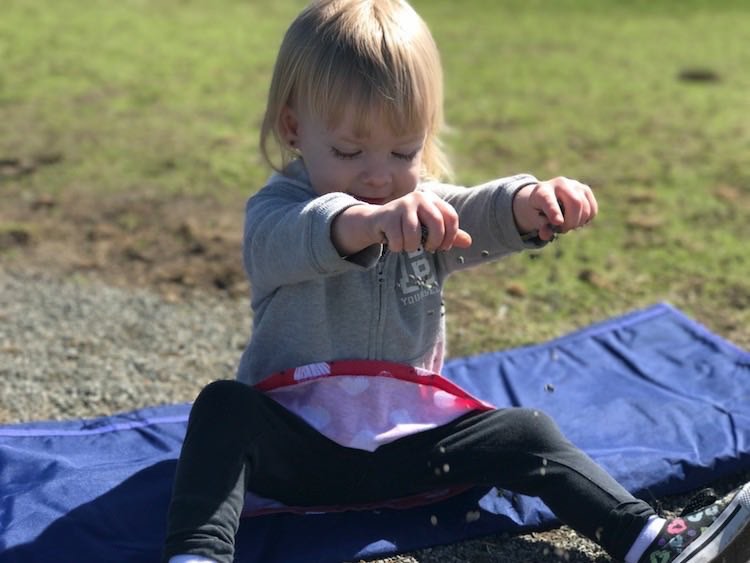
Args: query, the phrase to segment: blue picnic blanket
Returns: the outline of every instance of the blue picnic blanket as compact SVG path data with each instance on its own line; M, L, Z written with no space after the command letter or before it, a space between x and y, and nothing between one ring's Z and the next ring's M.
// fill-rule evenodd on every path
M725 341L668 304L660 304L600 323L543 344L448 361L444 374L475 395L498 406L519 405L539 408L554 417L568 437L592 456L630 490L646 499L693 490L713 480L750 469L750 354ZM51 561L156 563L159 559L172 478L191 405L178 403L95 419L29 423L0 426L0 563L47 563ZM403 510L392 509L300 515L287 513L243 518L237 538L237 561L271 563L331 562L387 555L494 533L537 530L557 525L552 513L537 499L478 488L437 503Z

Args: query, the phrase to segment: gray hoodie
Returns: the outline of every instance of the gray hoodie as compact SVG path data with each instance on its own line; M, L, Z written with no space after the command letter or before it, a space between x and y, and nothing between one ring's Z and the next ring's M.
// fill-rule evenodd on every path
M538 180L526 174L495 180L473 188L436 183L421 183L418 189L432 191L457 209L460 227L474 238L471 248L432 253L424 251L393 253L378 243L352 256L342 258L332 243L330 229L335 216L349 207L364 203L345 193L316 194L311 187L302 163L293 163L284 174L274 174L265 187L247 201L244 234L243 261L252 286L253 333L239 364L237 379L251 385L276 372L316 362L350 359L378 359L408 364L439 373L445 352L442 295L443 282L450 274L528 248L538 248L543 242L522 240L513 219L512 204L515 191Z

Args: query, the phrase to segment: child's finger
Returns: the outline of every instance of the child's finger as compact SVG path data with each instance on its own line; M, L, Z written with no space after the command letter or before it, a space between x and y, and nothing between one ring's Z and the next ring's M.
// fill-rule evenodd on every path
M397 229L389 225L382 229L382 243L387 246L390 251L399 252L403 249L403 241L402 230L399 225Z
M403 248L404 243L403 237L402 219L400 213L395 213L386 206L377 207L376 216L376 228L379 232L381 236L381 243L387 245L389 249L394 252L400 252Z
M589 188L585 193L586 198L589 204L589 214L584 223L588 223L594 219L598 213L598 203L594 195L593 191Z
M448 250L453 247L464 248L470 247L473 241L471 235L467 232L461 229L457 229L456 234L451 244L445 249ZM422 238L424 242L429 236L429 229L423 225L422 228ZM434 247L430 247L423 243L424 250L433 251L429 249ZM439 250L443 250L442 245Z
M567 218L566 207L564 203L558 199L553 203L546 200L544 200L543 208L538 212L541 219L538 229L548 228L552 233L563 232Z
M473 241L471 235L467 232L461 229L459 229L452 245L459 248L466 248L470 247Z
M423 247L426 251L431 252L438 250L441 246L446 236L446 223L439 205L427 205L420 209L419 217L422 227L422 238L421 242Z
M441 219L443 227L443 235L434 248L441 251L446 251L453 247L457 236L460 231L459 226L459 220L458 215L452 205L442 200L436 200L436 206L441 214Z
M555 240L557 235L564 232L562 227L558 226L551 225L549 222L538 229L536 235L539 239L543 241L548 242Z
M422 224L416 212L406 214L402 217L401 224L403 246L399 250L410 252L415 251L422 243Z

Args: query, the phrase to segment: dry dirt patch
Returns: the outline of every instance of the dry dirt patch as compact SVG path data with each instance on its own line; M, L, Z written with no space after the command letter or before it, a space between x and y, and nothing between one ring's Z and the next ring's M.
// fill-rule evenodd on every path
M54 196L29 196L21 193L7 198L0 209L0 263L11 263L62 275L92 274L118 287L150 287L173 299L180 299L195 291L220 292L232 297L247 295L248 287L241 263L241 235L244 201L225 203L206 197L177 196L169 198L134 192L107 196L73 193Z

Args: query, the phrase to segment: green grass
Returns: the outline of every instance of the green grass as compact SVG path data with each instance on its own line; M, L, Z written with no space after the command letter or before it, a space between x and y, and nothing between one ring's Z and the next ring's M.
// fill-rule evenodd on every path
M460 183L470 184L525 170L543 179L563 174L592 184L601 205L600 217L589 229L564 237L542 253L521 255L455 278L448 287L451 353L462 354L535 342L654 301L669 300L741 345L750 346L750 260L747 253L750 224L750 4L743 2L572 0L453 1L415 0L414 4L432 28L442 52L446 74L446 113L453 132L446 138ZM25 191L43 194L75 189L102 194L139 190L171 197L182 194L215 195L233 203L244 199L268 175L257 153L257 133L269 76L281 35L302 2L184 1L5 0L0 26L0 157L29 158L57 153L63 160L12 182ZM685 81L678 76L688 69L714 72L715 81Z

